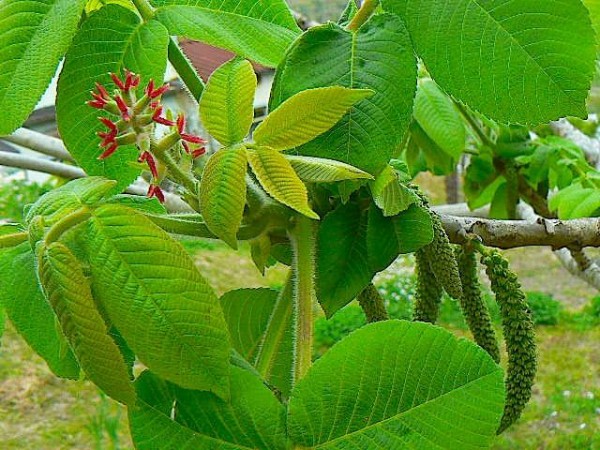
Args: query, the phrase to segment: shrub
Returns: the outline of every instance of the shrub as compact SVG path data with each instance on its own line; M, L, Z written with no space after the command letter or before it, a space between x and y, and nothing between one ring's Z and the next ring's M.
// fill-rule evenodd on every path
M531 312L533 320L535 325L557 325L563 308L561 303L555 299L554 299L552 295L540 292L527 292L527 302Z

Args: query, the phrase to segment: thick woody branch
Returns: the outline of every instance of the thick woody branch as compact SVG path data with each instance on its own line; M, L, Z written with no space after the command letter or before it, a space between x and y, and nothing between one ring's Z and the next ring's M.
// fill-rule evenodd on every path
M25 128L21 128L9 135L0 137L0 139L32 150L61 160L70 161L75 161L69 153L60 139L49 136Z
M86 176L85 172L80 168L40 158L30 157L14 153L0 152L0 165L28 170L55 175L65 178L70 179L80 178Z
M451 242L457 244L466 243L469 234L478 236L486 246L506 249L531 246L547 246L554 249L565 248L600 247L600 219L587 219L565 220L544 219L540 218L534 221L518 220L497 220L451 216L442 216L443 224Z

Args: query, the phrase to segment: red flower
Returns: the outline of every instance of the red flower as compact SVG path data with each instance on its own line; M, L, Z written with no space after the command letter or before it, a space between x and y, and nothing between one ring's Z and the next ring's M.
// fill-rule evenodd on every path
M153 178L156 179L158 178L158 173L157 169L156 162L152 154L147 151L144 151L140 156L138 160L141 163L146 162L148 165L152 174Z
M154 99L161 96L162 95L169 89L170 85L167 83L160 87L155 89L154 81L151 79L149 82L145 92L149 98Z
M192 154L191 154L194 159L199 157L205 154L206 152L206 148L204 147L197 148L199 149L193 151Z
M117 106L121 112L121 115L124 121L129 121L131 117L129 111L129 109L123 98L121 96L117 95L114 99L115 99Z
M157 106L153 114L152 119L155 122L163 125L170 126L174 126L175 124L174 122L165 118L161 117L161 115L163 111L163 107L161 106Z
M160 203L164 203L165 199L164 193L162 191L159 186L155 185L150 185L147 195L148 198L156 197L159 201Z
M95 85L101 97L105 100L110 100L110 96L108 93L108 92L104 86L96 82Z
M184 132L185 128L185 118L183 114L179 114L176 121L178 132L182 140L188 142L196 144L204 144L207 142L199 136L195 136ZM184 142L184 147L189 154L189 151Z
M113 133L116 135L118 131L118 129L115 123L109 119L104 117L99 117L98 119Z
M98 158L99 160L103 160L109 157L113 154L114 154L118 147L118 144L115 142L107 148Z
M125 90L128 91L132 88L136 88L139 84L141 78L128 70L126 70Z
M119 78L119 76L114 73L110 73L110 76L115 84L119 89L123 91L127 91L129 89L125 86L127 85Z

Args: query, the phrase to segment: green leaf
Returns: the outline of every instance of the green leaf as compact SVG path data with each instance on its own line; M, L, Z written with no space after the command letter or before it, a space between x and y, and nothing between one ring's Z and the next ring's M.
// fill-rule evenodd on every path
M458 160L454 157L443 151L431 138L415 120L410 125L410 139L408 143L408 149L414 153L410 155L407 154L407 160L410 166L418 166L418 162L417 158L422 158L418 153L422 153L422 157L424 157L426 169L432 171L434 175L447 175L455 171Z
M299 177L305 182L314 183L330 183L340 181L356 179L373 179L372 175L352 166L339 161L327 159L301 156L287 155L286 157Z
M533 124L543 123L568 115L586 117L585 102L595 69L596 52L594 34L587 11L580 0L513 1L446 0L382 0L385 10L398 14L406 24L417 52L438 84L449 94L497 121Z
M295 27L287 27L279 24L274 20L276 11L267 11L258 18L251 16L244 12L252 4L255 10L260 10L254 0L244 0L233 2L213 2L207 6L204 1L201 6L168 6L160 7L156 12L156 18L166 26L171 34L201 41L211 45L229 50L243 57L257 62L268 67L276 67L282 59L286 50L300 31ZM243 8L237 9L238 5L242 4Z
M482 349L467 340L459 339L444 329L426 324L401 321L388 321L369 325L355 332L336 345L317 361L306 376L294 387L288 409L288 427L290 438L297 444L310 448L327 450L353 448L386 450L396 448L436 449L441 448L474 449L486 448L492 444L504 406L503 370Z
M339 20L338 19L338 24L342 26L348 25L354 17L358 11L358 8L355 0L348 0L348 3Z
M466 136L465 127L460 114L452 100L441 91L434 81L425 78L419 85L416 96L415 101L414 117L421 127L434 142L446 153L457 160L465 149L466 141Z
M208 132L224 146L231 146L242 141L250 131L254 116L253 102L257 84L257 79L251 64L245 60L236 58L219 67L211 76L202 95L200 102L200 112L202 121Z
M3 118L0 122L0 135L10 134L25 121L40 99L55 74L59 61L67 50L75 33L85 5L86 0L46 0L12 1L8 0L0 3L0 71L0 111L4 112Z
M396 258L400 254L412 253L433 241L433 229L430 215L423 207L413 204L406 210L394 217L385 217L382 211L373 204L369 210L367 232L367 252L373 273L379 272L387 268Z
M207 8L213 10L234 13L277 25L299 33L300 31L294 17L285 0L261 0L259 8L255 0L151 0L151 3L158 7L165 6L193 6Z
M411 205L419 201L418 196L409 188L400 182L397 172L391 166L387 166L377 177L374 181L370 182L371 191L375 203L383 212L386 217L394 216L405 210Z
M310 89L298 93L286 100L269 114L253 133L254 140L260 145L270 147L277 150L287 150L305 144L333 127L348 111L355 104L373 95L373 91L366 89L350 89L339 86Z
M211 156L206 164L203 174L200 189L200 208L206 224L213 233L233 248L237 249L237 240L236 235L241 225L246 199L246 183L245 178L247 170L247 154L245 146L231 149L223 149L218 151Z
M61 327L87 377L111 397L125 404L133 404L135 400L135 393L124 358L115 342L109 335L107 326L96 307L89 283L84 274L80 263L67 247L60 243L54 243L45 248L39 267L40 279L49 300L61 324Z
M214 292L197 270L194 263L182 246L140 213L122 206L104 205L95 210L90 221L88 242L94 295L129 346L146 366L161 376L186 388L209 390L222 397L229 395L228 373L229 343L223 315Z
M319 228L317 243L317 264L319 276L317 278L317 297L327 316L330 317L338 310L354 299L371 281L373 273L368 262L366 238L367 227L366 214L362 212L356 203L349 203L339 207L324 218Z
M136 448L145 449L156 449L156 442L160 442L160 448L168 448L236 450L264 449L283 450L288 448L285 432L285 409L257 376L246 370L236 367L231 367L232 398L228 403L207 392L191 391L169 385L151 373L146 372L141 375L136 384L140 400L138 408L129 409L132 435ZM148 426L149 423L160 424L159 426ZM175 416L176 422L170 419Z
M248 159L253 171L261 185L269 195L278 201L307 216L314 219L319 219L319 217L310 207L308 203L308 196L306 188L285 156L275 150L268 148L259 148L255 150L248 150Z
M322 157L342 161L373 174L377 174L396 152L401 144L411 118L413 102L416 86L416 63L410 38L401 20L387 13L373 17L354 34L335 24L329 24L311 28L296 41L277 70L270 103L270 110L274 110L287 99L304 90L336 85L356 89L372 89L375 94L353 106L347 114L330 130L297 150L298 154Z
M166 68L167 52L169 37L166 28L154 20L144 24L133 11L114 5L108 5L92 15L83 24L67 54L64 66L59 79L57 101L57 121L61 136L70 152L82 168L90 175L103 175L108 178L118 180L118 187L122 189L130 184L139 174L139 170L128 163L137 160L138 150L133 146L121 146L115 155L101 161L97 159L101 152L98 146L100 141L96 133L106 128L96 119L103 113L85 104L91 98L89 92L95 89L95 82L102 83L110 92L114 86L108 72L122 73L125 68L140 74L142 87L152 78L158 83L162 82Z
M255 265L259 271L264 277L265 273L265 269L270 266L269 264L271 249L271 240L270 235L266 233L262 234L256 238L249 241L250 247L250 251L251 257Z
M28 241L16 247L0 252L0 304L4 309L7 316L17 331L35 352L43 358L56 376L64 378L77 379L79 375L79 366L64 336L60 330L57 320L40 287L36 275L36 263Z
M88 177L74 180L64 185L45 194L36 201L29 209L25 218L27 223L31 223L34 218L38 216L42 216L46 225L52 225L68 214L84 206L92 206L108 197L110 192L114 190L116 182L100 177Z
M278 389L286 398L290 393L292 383L293 361L293 335L292 312L291 285L287 285L280 293L266 288L256 289L241 289L225 293L221 299L221 303L231 336L233 348L254 365L263 378Z
M285 408L277 399L272 391L267 388L262 380L255 375L243 369L232 367L231 377L232 396L230 402L225 402L208 392L188 391L181 389L175 389L177 420L184 425L201 434L222 442L235 444L237 449L262 449L283 450L288 448L287 443L285 424Z
M560 219L572 219L588 217L592 216L600 207L600 191L597 189L583 186L580 182L573 184L557 193L550 198L549 207L552 211L557 211Z

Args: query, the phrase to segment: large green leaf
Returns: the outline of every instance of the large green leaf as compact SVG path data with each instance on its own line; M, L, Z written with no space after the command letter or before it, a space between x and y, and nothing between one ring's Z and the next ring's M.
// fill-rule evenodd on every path
M40 280L47 295L47 299L52 306L61 324L62 329L87 377L111 397L125 404L134 404L135 394L123 356L114 340L109 336L107 326L96 307L88 281L79 262L66 246L60 243L53 243L45 249L39 265Z
M278 23L276 10L261 10L254 0L242 0L223 2L185 2L199 6L164 6L159 8L156 13L156 18L164 24L169 30L170 34L190 38L232 51L239 55L269 67L275 67L282 59L286 50L300 31L296 26L285 26ZM256 12L251 15L246 12L251 5Z
M0 303L4 309L7 316L17 331L31 347L38 354L44 359L54 374L60 377L75 379L79 378L79 367L59 326L55 315L47 301L39 285L36 275L36 263L32 252L29 243L25 242L11 249L0 251Z
M374 174L378 173L395 153L402 141L410 120L416 84L416 64L409 36L401 21L389 14L374 16L355 33L350 32L335 24L329 24L312 28L296 41L279 67L273 88L270 109L274 110L287 99L304 90L321 87L339 85L349 88L372 89L376 94L358 103L329 131L298 149L299 154L340 160Z
M257 79L251 64L245 60L236 58L220 66L211 76L202 95L200 102L200 112L202 121L208 132L222 144L228 146L241 142L249 132L254 118L253 102L257 84Z
M85 0L40 0L18 1L5 0L0 2L0 87L0 110L4 112L3 118L0 122L0 135L9 134L24 122L43 94L55 73L59 60L67 50L75 33L86 2Z
M154 20L144 24L134 12L116 5L108 5L92 15L83 24L68 53L59 79L57 101L57 118L59 131L67 147L80 166L90 175L102 175L119 181L119 187L123 188L131 183L139 173L138 169L127 164L137 159L138 150L133 146L121 146L115 155L101 161L97 159L101 152L98 146L100 141L96 134L105 127L96 119L101 113L85 103L90 99L89 92L95 89L94 83L99 82L111 90L114 86L109 76L109 72L120 73L126 68L142 76L142 86L152 78L158 83L162 82L166 68L167 48L169 39L167 31L163 25Z
M354 299L370 282L374 274L368 262L366 238L367 226L367 216L356 203L352 202L339 207L324 218L319 228L317 243L317 263L319 276L317 278L317 297L327 316L331 316L338 310Z
M594 34L587 11L580 0L489 0L382 0L384 8L399 15L407 25L416 50L434 79L445 91L486 115L501 122L541 123L569 115L586 116L585 102L594 72L596 52Z
M280 293L266 288L258 289L241 289L225 293L221 299L221 303L231 336L233 346L244 358L255 366L259 374L287 398L291 389L293 366L293 335L291 285L288 283Z
M270 147L277 150L286 150L302 145L329 130L340 120L353 105L371 96L374 92L366 89L350 89L339 86L310 89L298 93L286 100L268 115L255 131L253 135L254 140L260 145Z
M169 385L150 372L143 373L136 383L139 399L139 408L130 409L130 417L132 436L137 448L143 449L170 448L237 450L263 449L268 450L284 450L288 448L285 433L285 408L257 376L246 370L232 366L231 373L232 395L230 402L225 402L208 392L190 391ZM148 419L152 422L161 426L148 426ZM160 442L159 448L155 442Z
M213 154L207 162L203 173L200 191L200 206L205 223L212 232L232 247L237 249L237 240L236 235L242 221L246 197L246 183L245 179L248 161L245 146L231 149L222 149Z
M457 160L465 149L466 132L464 124L461 116L458 110L450 98L445 95L432 79L425 79L419 85L416 96L414 114L415 119L428 136L445 152Z
M308 194L305 186L298 176L285 156L275 150L268 148L259 148L255 150L248 150L248 157L252 170L265 191L275 199L287 206L313 219L318 219L319 217L310 207L308 203Z
M93 280L93 293L127 343L145 365L161 376L186 388L208 390L226 398L229 393L228 375L229 343L224 318L217 298L211 288L198 272L193 262L181 245L145 217L134 210L119 205L104 205L94 211L89 230L89 255Z
M339 161L320 158L290 155L285 156L291 164L294 170L303 181L313 183L330 183L340 181L356 179L369 179L373 178L371 175L357 168Z
M469 341L457 338L446 330L426 324L401 321L389 321L369 325L355 332L336 345L314 364L305 378L300 381L293 390L288 409L288 428L290 437L295 443L309 448L333 450L356 448L367 450L384 450L406 448L431 449L447 448L458 449L487 449L494 439L504 404L503 371L483 350Z

